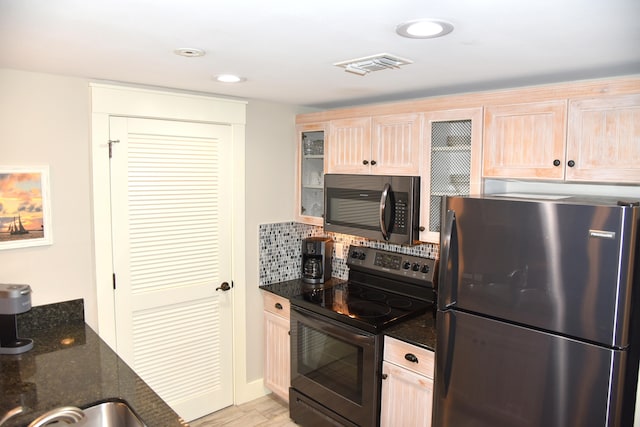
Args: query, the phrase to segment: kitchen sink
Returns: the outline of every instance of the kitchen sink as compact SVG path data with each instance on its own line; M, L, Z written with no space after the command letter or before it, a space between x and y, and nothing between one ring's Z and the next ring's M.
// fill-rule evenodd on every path
M54 425L59 426L61 421L65 425L81 427L147 427L129 405L123 401L117 400L112 400L93 405L83 409L71 406L56 408L42 415L32 422L28 427L45 427Z
M77 426L88 427L146 427L142 420L138 417L129 405L124 402L115 400L97 404L89 407L83 410L85 414L85 418L78 423Z

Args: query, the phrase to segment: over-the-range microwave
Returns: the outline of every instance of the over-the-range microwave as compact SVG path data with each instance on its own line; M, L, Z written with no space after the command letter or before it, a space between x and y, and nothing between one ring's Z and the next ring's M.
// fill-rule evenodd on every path
M353 174L326 174L324 178L324 195L325 199L324 224L325 231L347 234L397 244L414 244L418 238L419 228L420 188L420 177L416 176L357 175Z

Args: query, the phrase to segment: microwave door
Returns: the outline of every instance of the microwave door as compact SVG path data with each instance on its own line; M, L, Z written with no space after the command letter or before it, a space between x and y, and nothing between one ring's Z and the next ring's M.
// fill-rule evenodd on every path
M380 224L380 230L385 241L389 241L390 235L391 216L389 213L390 209L388 208L388 204L391 200L391 188L390 184L386 183L383 190L381 194L379 214Z

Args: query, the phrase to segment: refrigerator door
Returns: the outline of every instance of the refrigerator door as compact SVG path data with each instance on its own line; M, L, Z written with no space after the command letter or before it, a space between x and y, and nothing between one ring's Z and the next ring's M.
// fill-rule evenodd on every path
M497 427L516 427L619 426L626 425L622 419L624 368L627 358L626 351L614 350L465 313L450 311L438 312L438 350L436 354L436 380L434 418L434 427Z
M591 205L492 198L456 198L447 198L443 217L438 305L441 310L454 307L469 312L488 315L492 317L618 348L625 348L629 343L629 334L635 243L639 219L637 208L602 205Z

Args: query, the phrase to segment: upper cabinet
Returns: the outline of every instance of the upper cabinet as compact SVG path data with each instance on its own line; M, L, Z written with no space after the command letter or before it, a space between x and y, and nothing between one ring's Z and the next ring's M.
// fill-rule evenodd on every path
M423 230L420 234L420 241L439 243L441 207L442 196L448 196L477 194L481 193L482 119L482 108L473 108L447 111L424 113L423 128L424 141L422 167L423 173L421 177L422 196L420 214L420 223Z
M329 142L327 146L327 173L356 173L364 174L369 173L371 157L371 117L365 117L361 118L350 118L330 121L330 135Z
M411 113L331 120L330 125L330 136L327 148L327 173L406 175L420 175L420 152L421 148L420 133L420 116L416 113Z
M420 130L420 114L404 114L377 116L372 117L371 153L372 161L371 173L390 175L409 175L416 176L420 174L420 156L422 144Z
M420 241L438 242L442 196L476 194L482 192L482 178L556 182L640 184L640 77L630 77L605 80L583 81L553 85L425 98L393 103L361 106L297 115L299 157L297 185L296 220L310 224L323 225L323 204L322 177L324 173L405 175L421 176ZM322 141L323 153L304 154L304 140Z
M323 226L324 198L325 146L326 127L323 123L299 125L297 129L297 151L298 157L296 184L296 207L295 218L299 222L315 225Z
M624 183L640 183L640 94L624 95L569 101L569 113L567 147L567 160L566 179L574 181L590 181Z
M520 104L489 106L485 108L485 137L483 147L483 176L487 178L503 178L536 179L581 182L640 183L640 94L629 94Z
M486 106L485 110L483 156L483 176L493 178L513 178L564 179L567 105L566 100L518 104Z

